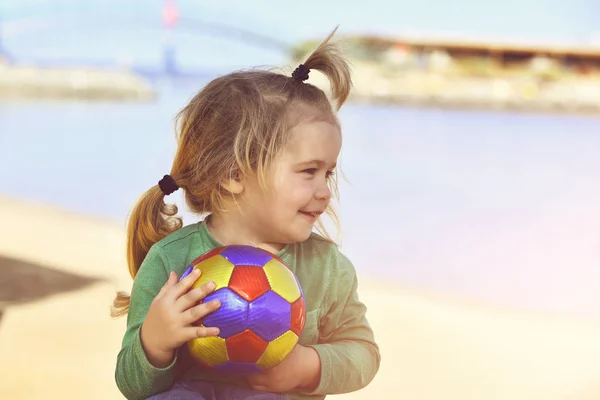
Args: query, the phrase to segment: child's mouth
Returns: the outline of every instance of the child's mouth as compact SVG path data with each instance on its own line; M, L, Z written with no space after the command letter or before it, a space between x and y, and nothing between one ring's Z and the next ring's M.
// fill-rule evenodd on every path
M302 214L308 217L313 219L317 219L321 213L319 212L314 212L298 211Z

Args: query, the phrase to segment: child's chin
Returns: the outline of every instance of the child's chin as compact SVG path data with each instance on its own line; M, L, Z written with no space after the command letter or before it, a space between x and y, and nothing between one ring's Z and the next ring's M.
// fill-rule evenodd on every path
M290 236L293 242L298 243L306 241L310 236L312 231L313 230L310 230L306 231L301 231L293 232Z
M312 230L310 230L308 231L302 235L301 236L299 241L298 239L298 242L302 242L308 240L312 233Z

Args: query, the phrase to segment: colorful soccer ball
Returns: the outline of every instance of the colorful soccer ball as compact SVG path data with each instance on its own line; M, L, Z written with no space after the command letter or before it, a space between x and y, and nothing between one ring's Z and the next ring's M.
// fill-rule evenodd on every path
M194 339L188 342L188 349L192 356L198 363L219 373L230 375L249 375L272 368L284 360L294 348L304 327L305 319L305 302L301 287L296 277L281 259L267 251L252 246L232 245L214 249L194 260L182 275L181 279L197 267L203 272L192 288L200 286L210 281L214 281L216 285L215 291L207 296L204 302L219 299L222 307L198 321L198 325L220 328L220 336Z

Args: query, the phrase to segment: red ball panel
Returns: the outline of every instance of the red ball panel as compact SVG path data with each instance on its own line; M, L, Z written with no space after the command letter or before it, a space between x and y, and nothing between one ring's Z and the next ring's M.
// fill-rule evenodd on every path
M290 330L295 333L299 338L304 328L305 322L305 304L304 299L302 296L292 304L291 311L291 325Z
M239 265L234 268L228 287L244 299L250 302L262 295L270 290L270 285L262 267L256 266L239 266Z
M237 362L253 363L257 362L269 344L250 330L246 330L231 337L226 340L227 353L230 361Z
M195 259L191 262L191 265L196 265L214 256L219 254L222 250L223 251L224 247L217 247L203 254Z

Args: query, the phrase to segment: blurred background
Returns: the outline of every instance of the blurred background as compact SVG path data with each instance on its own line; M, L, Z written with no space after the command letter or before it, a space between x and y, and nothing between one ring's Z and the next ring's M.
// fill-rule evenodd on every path
M355 89L341 112L344 140L340 205L342 250L353 260L361 279L361 292L385 357L378 377L367 389L344 397L360 399L600 399L600 150L600 3L596 0L527 0L490 3L468 0L419 2L372 0L367 4L328 0L298 2L163 0L2 0L0 7L0 341L0 398L120 398L113 381L114 366L125 322L108 318L108 309L115 289L131 289L124 258L123 227L136 198L170 170L174 147L174 116L210 79L234 70L253 67L280 67L289 74L314 46L339 23L338 38L353 66ZM172 196L189 224L198 218L186 212L180 197ZM310 82L327 89L322 77L312 73Z

